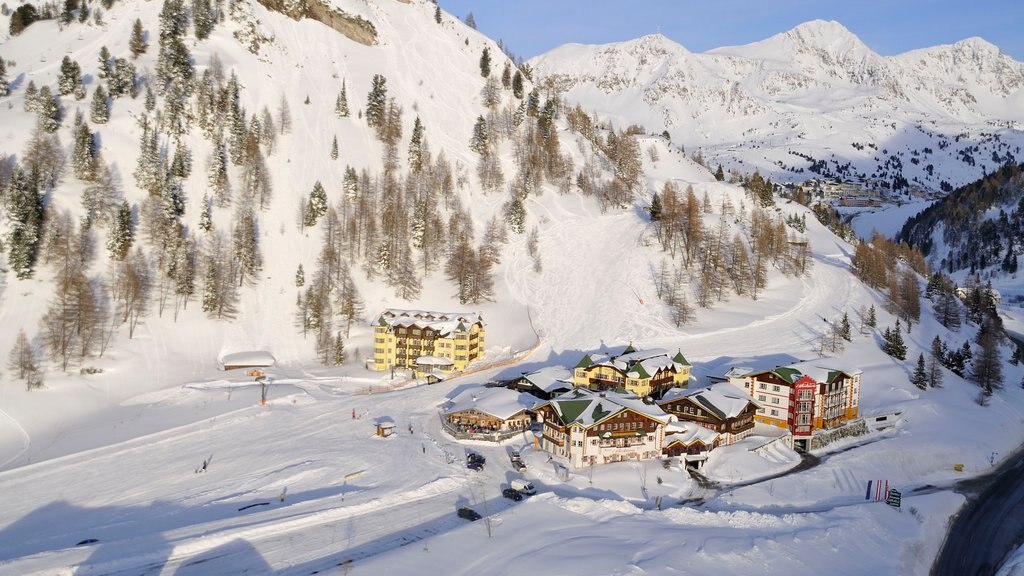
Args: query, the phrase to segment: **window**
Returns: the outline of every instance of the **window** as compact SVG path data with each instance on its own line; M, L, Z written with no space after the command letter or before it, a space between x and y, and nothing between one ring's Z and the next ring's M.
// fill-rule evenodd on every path
M374 350L375 354L384 354L385 350L384 348L375 348Z
M778 416L778 411L774 409L772 409L771 412L771 416Z
M780 399L777 397L773 397L770 401L774 404L778 404L780 403Z
M773 385L772 387L772 391L775 392L779 392L780 390L780 386L776 385Z
M759 383L758 388L762 390L765 390L767 387L768 386L764 383Z
M764 395L758 395L758 400L763 402L766 401L766 396Z

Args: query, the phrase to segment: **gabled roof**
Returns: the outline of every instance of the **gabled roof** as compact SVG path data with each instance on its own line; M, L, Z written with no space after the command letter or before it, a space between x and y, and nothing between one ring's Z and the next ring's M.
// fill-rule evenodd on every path
M225 354L220 359L221 366L270 367L276 365L276 360L270 352L266 351L247 351Z
M830 383L834 381L838 378L849 377L861 372L858 370L849 370L832 367L821 366L816 362L805 362L792 365L793 369L798 370L809 376L819 383Z
M670 369L679 372L683 367L689 365L679 352L675 357L682 358L683 362L676 361L667 351L659 349L644 351L637 351L630 346L627 351L617 356L608 357L603 355L586 355L574 368L589 368L593 366L606 366L612 368L626 376L636 379L647 379L652 377L660 371Z
M687 398L692 402L698 405L722 420L737 417L750 404L759 405L747 392L728 382L721 382L705 388L695 389L690 390L675 388L668 390L658 404L661 405L680 398Z
M382 326L386 325L392 328L399 326L434 330L443 336L454 332L463 332L468 330L468 326L478 323L483 324L481 314L470 312L440 312L394 309L385 309L378 317L376 324Z
M666 425L664 444L666 447L678 442L687 447L697 441L700 441L709 447L720 437L720 433L714 431L695 424L683 422L674 422Z
M444 414L448 415L471 410L476 410L502 420L506 420L524 410L532 409L544 403L542 400L530 394L499 387L489 388L481 386L467 389L449 401L445 408Z
M523 374L522 378L530 383L538 389L546 393L550 393L559 389L570 389L574 386L571 382L572 376L572 371L561 366L548 366L535 371Z
M656 405L647 404L633 394L599 393L583 388L577 388L547 402L558 416L563 425L576 424L588 428L626 410L630 410L665 424L672 418Z

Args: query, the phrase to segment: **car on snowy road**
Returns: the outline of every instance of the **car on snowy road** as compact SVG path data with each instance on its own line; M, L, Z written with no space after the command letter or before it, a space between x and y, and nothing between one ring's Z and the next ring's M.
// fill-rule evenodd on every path
M472 521L480 520L481 515L471 508L466 506L458 508L457 515L462 518Z
M518 491L512 488L505 488L502 492L502 496L506 498L510 499L514 501L519 501L523 500L523 495Z

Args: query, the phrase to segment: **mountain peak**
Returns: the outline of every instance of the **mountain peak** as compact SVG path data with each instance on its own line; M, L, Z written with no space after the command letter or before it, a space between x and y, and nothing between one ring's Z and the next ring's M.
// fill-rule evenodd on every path
M863 51L869 50L857 36L840 23L836 21L813 20L798 25L790 30L779 35L788 42L795 44L797 48L811 47L824 50L833 54L848 52L852 50Z

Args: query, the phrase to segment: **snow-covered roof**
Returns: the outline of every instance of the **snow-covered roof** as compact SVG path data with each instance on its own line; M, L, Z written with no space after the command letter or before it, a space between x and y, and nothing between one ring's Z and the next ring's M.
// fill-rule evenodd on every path
M480 386L467 389L451 399L445 408L445 414L452 414L469 410L476 410L502 420L507 419L524 410L531 410L545 402L530 394L511 390L503 387L486 387Z
M472 312L448 312L426 311L394 309L386 309L378 317L376 321L378 325L385 324L392 328L399 326L424 329L428 328L437 332L443 336L453 332L468 331L471 326L478 322L483 324L480 314Z
M792 364L790 368L797 370L803 374L809 376L819 383L829 382L835 378L837 373L841 373L852 376L861 372L860 370L851 370L842 368L822 366L815 361Z
M666 446L675 442L680 442L687 446L698 440L709 446L713 444L720 437L720 433L695 424L684 422L672 422L667 425L665 431L665 440L664 442Z
M599 393L585 388L576 388L548 402L565 424L578 424L587 428L627 409L640 413L660 422L667 423L672 417L664 412L660 407L654 404L648 404L635 395L610 392Z
M222 367L232 366L239 367L269 367L275 365L276 360L270 352L266 351L245 351L240 352L225 354L219 360Z
M684 397L701 406L722 419L735 418L751 403L758 405L747 392L734 385L727 382L720 382L704 388L690 390L675 388L668 390L662 398L661 403Z
M430 366L449 366L454 364L453 360L443 357L428 355L417 357L415 362L417 365Z
M639 351L630 348L620 355L610 357L603 354L591 354L584 357L576 367L609 366L632 378L649 378L661 371L667 369L673 369L678 372L685 366L689 364L679 351L673 356L666 350L658 349Z
M522 378L528 381L539 390L549 393L559 389L568 389L573 387L572 380L572 371L562 366L548 366L532 372L524 373Z

